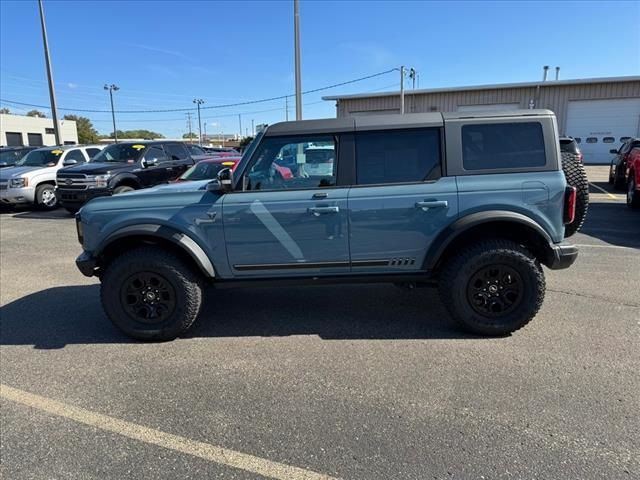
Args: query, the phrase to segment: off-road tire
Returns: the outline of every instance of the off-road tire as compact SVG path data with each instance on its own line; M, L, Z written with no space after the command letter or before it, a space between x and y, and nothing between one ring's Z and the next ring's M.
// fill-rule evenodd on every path
M40 209L45 210L53 210L59 207L59 204L55 190L55 186L50 184L42 184L37 187L35 193L35 200L36 204ZM54 199L53 203L45 201L47 198Z
M545 293L545 278L540 264L527 249L513 241L501 239L487 239L463 249L445 264L440 276L439 288L441 299L454 321L466 330L476 334L488 336L504 336L522 328L532 320L542 305ZM519 275L521 286L520 299L511 310L493 317L489 315L479 313L472 304L469 295L469 289L473 287L471 283L477 273L494 266L511 269Z
M635 209L640 209L640 194L637 189L635 181L635 175L632 171L629 176L628 184L627 188L626 201L628 207Z
M165 341L172 340L184 333L193 325L199 313L202 301L203 280L200 274L172 253L159 247L141 247L129 251L116 258L105 269L101 279L101 302L106 313L115 326L128 335L136 339L151 341ZM159 275L170 284L175 295L175 306L169 317L158 323L148 323L141 321L128 312L122 297L128 298L125 290L130 283L130 279L142 272L149 272L153 275Z
M576 196L575 217L573 222L565 226L565 238L572 236L581 229L586 219L589 203L589 185L586 173L583 164L579 161L575 155L568 153L562 153L562 167L568 185L576 188Z
M127 185L120 185L122 186L118 186L113 190L113 194L116 195L123 193L124 193L136 190L132 187Z

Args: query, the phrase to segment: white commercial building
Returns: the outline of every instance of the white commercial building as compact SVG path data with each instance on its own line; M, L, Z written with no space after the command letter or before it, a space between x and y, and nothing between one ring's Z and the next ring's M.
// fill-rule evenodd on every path
M5 146L52 146L56 144L52 119L10 114L0 114L0 145ZM60 128L61 142L66 145L78 143L78 138L76 122L71 120L59 120Z

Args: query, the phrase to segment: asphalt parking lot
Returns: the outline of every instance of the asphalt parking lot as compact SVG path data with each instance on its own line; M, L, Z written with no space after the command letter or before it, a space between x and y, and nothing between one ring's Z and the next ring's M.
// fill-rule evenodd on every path
M0 214L0 259L2 430L0 477L9 479L260 478L439 479L443 478L590 479L640 478L640 214L626 208L622 192L608 192L606 167L588 167L592 188L590 214L582 232L573 237L581 250L577 263L569 271L547 271L547 296L541 312L528 327L507 338L489 339L463 334L453 328L433 289L406 291L385 285L209 291L198 325L184 338L160 345L131 342L111 326L100 306L97 280L84 278L73 265L79 250L72 218L62 210L46 213L24 209Z

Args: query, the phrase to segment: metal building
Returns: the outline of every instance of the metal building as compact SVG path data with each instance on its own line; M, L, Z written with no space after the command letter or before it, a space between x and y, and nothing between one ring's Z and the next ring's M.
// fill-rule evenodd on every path
M550 109L556 113L561 134L573 136L579 142L587 163L607 163L611 156L608 150L618 147L625 137L640 136L640 76L563 80L430 89L405 90L405 112L466 111L470 112L538 108ZM323 99L336 101L337 117L386 113L400 113L400 95L398 91L377 93L322 97Z

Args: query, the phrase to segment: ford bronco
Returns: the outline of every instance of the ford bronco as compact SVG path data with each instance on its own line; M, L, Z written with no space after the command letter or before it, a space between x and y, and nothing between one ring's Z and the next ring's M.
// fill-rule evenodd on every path
M234 170L222 169L215 180L192 187L141 191L89 201L76 216L78 235L84 251L75 262L83 274L100 278L102 306L115 325L135 339L171 340L189 329L200 312L203 288L208 284L218 288L282 283L309 284L348 282L386 282L413 286L439 285L441 297L453 320L468 330L483 335L506 335L526 325L540 309L546 289L543 265L555 270L569 267L579 254L576 247L565 242L565 225L574 221L576 188L568 186L562 170L556 116L547 109L479 114L437 113L371 116L277 123L259 133ZM295 150L296 170L288 179L277 174L274 164Z

